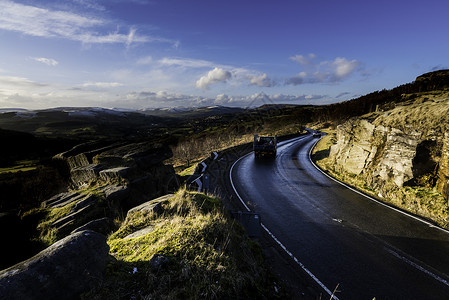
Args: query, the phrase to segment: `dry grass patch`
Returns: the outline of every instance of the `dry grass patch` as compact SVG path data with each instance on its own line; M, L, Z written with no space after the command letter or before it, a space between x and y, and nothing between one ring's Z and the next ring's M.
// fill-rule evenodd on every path
M182 190L161 203L162 212L137 213L127 218L120 229L109 237L110 253L117 259L110 264L107 274L107 278L103 285L85 296L90 299L118 299L125 297L152 299L211 299L234 298L259 298L272 288L273 282L268 282L269 277L263 265L263 259L260 246L252 240L248 239L241 225L229 218L218 199L202 194ZM155 258L162 258L164 264L157 268L153 265ZM143 231L142 235L129 238L129 234Z

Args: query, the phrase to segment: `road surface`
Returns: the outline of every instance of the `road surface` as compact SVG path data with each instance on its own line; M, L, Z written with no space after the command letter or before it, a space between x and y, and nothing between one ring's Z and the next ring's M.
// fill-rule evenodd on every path
M309 136L280 143L276 160L255 159L252 152L236 162L231 169L230 176L235 191L249 209L260 214L263 225L273 236L292 258L292 264L296 264L308 273L330 295L338 285L336 299L428 299L449 299L449 233L420 220L372 200L334 181L315 168L309 158L309 151L317 139Z

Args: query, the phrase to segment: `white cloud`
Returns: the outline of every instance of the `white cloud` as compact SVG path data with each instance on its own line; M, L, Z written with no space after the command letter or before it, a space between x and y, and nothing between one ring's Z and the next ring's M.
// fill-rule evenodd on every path
M123 84L116 82L87 82L82 85L84 87L92 87L103 88L107 88L123 86Z
M340 79L345 78L355 71L356 69L360 64L358 61L354 60L348 61L347 59L338 57L330 64L332 69L335 70L334 74L337 79Z
M249 76L251 86L252 85L256 85L262 87L271 87L275 85L275 82L269 78L267 74L261 74L263 75L255 76Z
M179 58L167 58L167 57L160 60L159 59L159 63L163 65L172 66L174 65L183 67L198 68L212 67L214 64L211 62L204 60L193 59Z
M47 86L47 84L36 82L28 79L28 78L12 76L0 76L0 85L3 89L9 87L29 87L34 88Z
M105 7L99 4L98 4L96 0L74 0L74 2L86 7L90 9L95 9L100 11L104 11L105 9Z
M102 33L111 22L107 20L80 15L75 13L57 10L52 10L29 5L21 4L6 0L7 1L0 1L0 29L18 32L28 35L49 38L62 38L85 43L97 44L114 43L121 43L128 47L133 43L160 42L171 43L176 46L179 42L163 38L153 37L145 35L139 35L136 28L130 28L128 32L122 33L117 30L106 33Z
M129 92L125 98L126 102L116 103L115 106L126 107L154 108L173 107L197 107L213 105L217 105L235 107L257 107L266 104L310 104L326 98L326 96L320 95L285 95L283 94L269 95L262 92L244 96L233 96L225 94L219 94L214 98L191 95L186 95L161 91L157 92L151 91Z
M43 63L50 66L54 66L58 65L59 62L55 60L50 58L46 58L40 57L41 58L36 57L32 57L30 58L38 62Z
M293 57L290 57L290 59L300 64L305 71L303 71L289 78L284 82L287 84L298 85L306 83L334 83L342 81L354 73L360 68L361 64L358 60L349 60L345 58L339 57L332 61L315 62L314 59L317 57L313 54L309 54L307 57L302 55L297 55Z
M316 58L316 55L312 53L311 53L307 56L299 55L293 56L295 57L290 57L290 59L301 64L302 65L307 65L312 64L312 60Z
M217 67L212 70L208 72L208 74L200 78L196 83L196 87L202 89L208 89L210 85L216 83L221 82L225 82L230 79L231 79L232 75L231 72L225 70Z

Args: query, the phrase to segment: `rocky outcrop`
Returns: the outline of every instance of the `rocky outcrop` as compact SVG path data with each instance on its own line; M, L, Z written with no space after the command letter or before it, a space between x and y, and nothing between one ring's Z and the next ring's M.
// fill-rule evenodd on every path
M65 161L70 173L72 184L72 192L59 194L44 202L43 207L50 210L59 209L58 213L54 213L50 222L46 221L46 226L44 230L56 232L57 239L64 237L77 228L83 228L89 224L88 228L94 229L98 226L91 227L93 221L103 218L115 219L123 216L124 212L149 200L179 189L177 177L172 166L162 163L173 154L169 147L159 146L146 142L141 143L132 143L124 145L106 146L97 143L80 145L69 151L55 156L60 162ZM107 231L107 227L100 229ZM95 149L99 146L103 148Z
M149 142L142 142L140 143L118 144L104 146L104 143L91 143L79 145L71 150L60 154L54 157L60 161L64 161L69 170L73 188L80 188L99 181L106 182L112 182L126 184L149 175L149 177L175 177L173 167L164 165L163 161L173 156L171 150L168 146L155 145Z
M354 178L353 184L358 180L367 189L376 191L376 195L423 216L437 220L441 225L449 224L448 210L449 188L449 124L448 120L449 106L449 96L443 93L442 95L426 94L415 97L413 101L405 102L386 112L376 112L361 117L353 118L337 127L336 135L337 143L330 147L329 156L326 163L329 169L348 178ZM418 191L426 190L431 199L425 199L406 187L411 187ZM436 195L433 191L438 192L440 196Z
M336 171L341 172L346 172L354 175L371 174L376 183L391 180L400 188L407 182L414 178L413 169L414 169L413 162L416 155L417 147L422 138L419 132L412 130L405 132L395 128L391 128L380 125L376 126L366 119L353 119L337 127L337 144L331 147L330 154Z
M103 234L107 236L108 235L114 230L114 224L113 222L110 218L106 217L102 217L104 218L97 219L89 222L82 226L77 228L73 231L72 230L71 234L88 230L94 231Z
M167 201L175 195L172 194L168 194L146 202L129 210L128 209L126 220L130 219L134 214L139 213L143 215L150 213L161 213L162 211L162 203L166 202Z
M441 191L441 192L446 199L449 199L449 132L446 132L443 139L442 144L441 154L441 158L439 162L437 186L439 191Z
M109 248L104 235L91 231L81 231L73 234L61 240L29 259L0 272L0 294L2 299L78 299L80 294L94 287L100 283L106 268L107 263L110 258L108 254Z

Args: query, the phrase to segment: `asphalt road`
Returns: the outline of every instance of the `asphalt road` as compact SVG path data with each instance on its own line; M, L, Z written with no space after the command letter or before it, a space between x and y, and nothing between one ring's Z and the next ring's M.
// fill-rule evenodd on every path
M317 139L309 136L280 143L276 160L265 159L255 160L253 152L239 159L231 170L231 180L238 195L251 210L260 213L263 224L286 250L292 258L292 262L310 274L314 280L330 293L338 286L336 297L340 299L428 299L449 299L449 233L420 220L390 208L353 191L329 178L313 166L309 157L309 151Z

